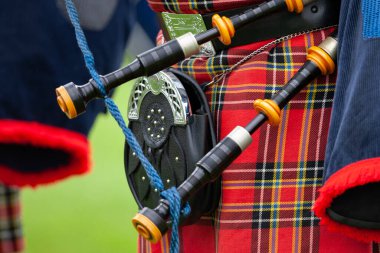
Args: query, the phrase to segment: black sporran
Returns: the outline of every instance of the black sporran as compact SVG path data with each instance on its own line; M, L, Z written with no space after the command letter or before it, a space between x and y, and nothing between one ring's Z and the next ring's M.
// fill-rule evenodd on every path
M169 69L148 77L139 78L131 91L128 111L129 127L135 135L142 148L145 155L159 174L166 188L179 185L195 170L195 165L216 143L212 117L205 95L196 82L191 78L183 73L173 69ZM158 190L151 187L147 174L136 155L130 150L129 146L125 144L125 169L130 188L140 209L144 207L155 208L159 203L160 196ZM191 214L181 223L184 225L196 222L201 215L212 212L218 205L220 194L220 179L205 186L190 198Z

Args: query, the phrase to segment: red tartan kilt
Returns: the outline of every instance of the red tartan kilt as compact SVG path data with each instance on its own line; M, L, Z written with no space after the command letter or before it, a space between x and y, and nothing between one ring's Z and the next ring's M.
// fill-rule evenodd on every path
M312 212L312 207L322 183L324 156L332 103L335 87L335 74L319 78L298 94L283 110L279 127L264 125L253 135L253 143L222 175L222 196L219 209L211 216L202 218L198 224L180 228L181 252L190 253L277 252L371 252L371 245L355 241L326 230ZM252 107L255 99L269 98L287 82L305 62L307 48L320 43L332 31L330 29L300 36L271 47L242 64L223 80L211 86L206 92L213 113L219 139L223 138L237 125L245 126L256 114ZM211 81L212 77L239 61L244 57L269 41L229 49L212 58L202 58L188 59L181 63L177 67L195 78L200 84ZM139 243L140 252L169 252L169 239L165 236L161 243L150 245L140 238Z
M21 212L20 203L21 199L20 195L20 191L16 188L7 187L1 184L0 185L0 253L10 253L21 252L24 248L24 243L22 231L21 220Z

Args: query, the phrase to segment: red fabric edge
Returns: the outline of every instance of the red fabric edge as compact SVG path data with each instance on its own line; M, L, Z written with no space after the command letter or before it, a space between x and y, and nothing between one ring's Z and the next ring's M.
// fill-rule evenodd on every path
M334 221L326 214L326 210L331 204L334 198L342 194L348 189L374 182L380 182L380 158L372 158L370 159L362 160L348 165L338 171L330 177L319 191L320 194L314 205L313 209L315 213L321 220L321 225L326 225L330 230L342 233L352 238L365 242L380 241L380 230L365 229L353 227Z
M0 181L6 185L17 186L19 187L28 186L34 187L39 185L52 183L66 178L73 175L77 175L86 173L90 171L91 164L90 159L90 148L87 139L84 135L71 131L56 127L44 125L39 123L14 120L0 120L0 143L26 144L49 148L62 150L70 154L71 158L69 164L44 171L36 173L23 173L8 167L0 165Z

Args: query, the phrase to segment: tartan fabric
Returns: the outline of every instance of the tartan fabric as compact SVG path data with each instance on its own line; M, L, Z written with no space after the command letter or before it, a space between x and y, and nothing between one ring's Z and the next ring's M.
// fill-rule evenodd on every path
M195 252L199 253L214 252L220 253L243 252L313 252L317 253L334 252L378 252L378 245L359 242L327 230L312 213L312 207L322 183L324 156L332 103L335 87L335 75L320 77L297 95L283 110L281 123L278 127L262 126L253 136L253 142L247 150L222 173L222 195L219 208L213 215L201 219L197 224L180 228L181 253ZM223 80L212 86L206 91L214 117L219 140L223 138L237 125L245 126L255 115L252 104L256 98L269 98L285 84L305 62L306 51L310 46L317 45L325 38L331 30L324 30L296 37L271 47L242 64ZM199 83L209 82L214 76L268 42L260 42L223 51L213 58L194 58L183 61L177 67L197 79ZM166 235L161 242L152 245L139 238L139 252L169 253L169 239Z
M24 249L23 240L21 227L20 214L20 197L19 190L15 188L11 188L0 185L0 253L7 253L20 252Z

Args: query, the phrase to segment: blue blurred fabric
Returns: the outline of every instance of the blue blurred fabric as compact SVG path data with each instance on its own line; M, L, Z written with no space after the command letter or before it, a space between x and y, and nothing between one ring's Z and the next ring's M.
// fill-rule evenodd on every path
M342 168L352 163L369 158L373 158L380 157L380 109L379 105L380 91L380 39L376 38L368 39L363 32L363 16L368 14L362 13L361 0L342 0L339 29L338 75L331 119L325 163L325 180Z
M160 28L157 16L157 14L151 10L146 0L140 0L138 4L137 5L137 13L136 11L137 16L136 17L137 21L141 26L144 30L152 42L155 44L157 34Z
M44 124L61 127L87 134L97 114L104 109L103 102L99 100L89 104L86 113L73 120L68 120L56 104L55 88L72 81L78 84L86 83L90 77L85 67L82 55L76 43L73 27L58 6L57 1L49 0L36 0L30 1L18 0L3 1L0 10L0 75L1 79L0 106L0 119L10 119L30 121L36 121ZM132 27L135 21L135 6L126 0L119 0L110 20L102 30L84 30L95 58L97 71L101 74L105 74L114 70L120 66L123 58L125 46Z

